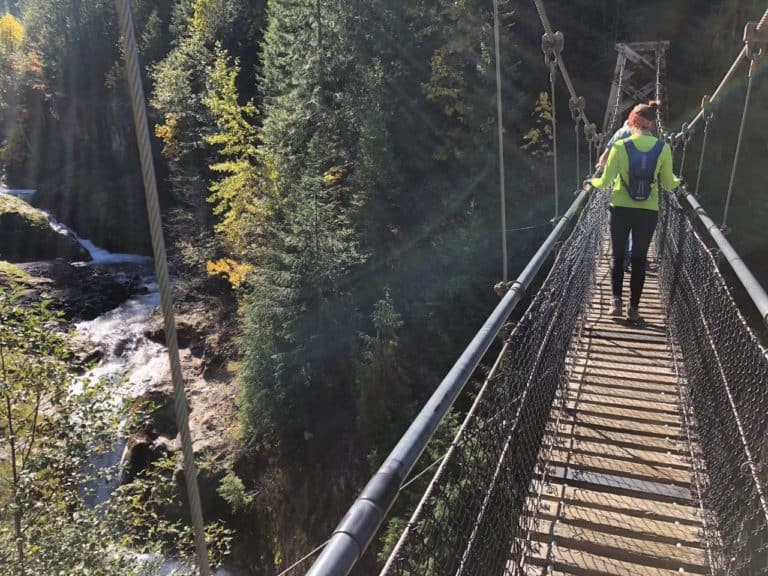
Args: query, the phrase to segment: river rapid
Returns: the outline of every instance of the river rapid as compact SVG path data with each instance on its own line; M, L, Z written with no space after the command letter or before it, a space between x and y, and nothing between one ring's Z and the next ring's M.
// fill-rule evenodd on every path
M81 237L71 229L59 223L49 214L51 226L62 234L73 234L90 255L93 260L78 265L101 268L115 275L139 276L140 280L140 293L129 298L113 309L90 320L74 323L79 336L88 340L100 350L100 359L98 364L85 374L85 378L99 378L108 380L112 391L115 409L120 410L126 398L138 397L160 383L169 370L168 354L166 347L149 339L145 334L152 325L150 320L160 304L160 297L154 274L152 258L140 255L110 252ZM126 436L121 433L112 451L99 457L95 463L101 467L122 467L126 458ZM120 482L121 474L117 474L111 483L104 482L96 486L92 504L104 502ZM176 559L166 558L161 561L161 576L190 574ZM228 569L220 568L214 572L215 576L235 576ZM137 561L156 562L157 558L138 554Z

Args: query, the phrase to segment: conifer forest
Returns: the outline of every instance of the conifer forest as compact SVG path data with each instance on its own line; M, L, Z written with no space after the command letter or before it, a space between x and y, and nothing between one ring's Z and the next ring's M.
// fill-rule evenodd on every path
M481 0L132 0L184 368L187 375L199 481L211 557L221 575L275 576L329 537L333 529L498 301L493 288L502 275L493 1ZM83 331L119 340L116 355L123 358L138 345L161 346L164 331L152 286L150 232L116 8L113 0L0 0L0 183L4 189L36 191L27 204L0 194L0 283L0 573L18 576L190 573L194 552L169 381L153 374L154 355L104 379L105 348L84 341ZM616 42L668 40L664 111L666 126L677 129L699 109L702 95L712 92L741 48L744 23L763 14L765 0L546 0L548 16L565 37L564 58L591 119L603 119L616 61ZM584 143L577 159L567 90L560 80L553 104L541 44L543 30L533 1L500 0L500 55L509 276L514 279L550 231L554 211L551 114L558 116L559 210L569 205L589 166ZM768 106L768 56L758 64L729 217L729 238L763 285L768 285ZM721 219L746 89L742 73L719 104L710 129L700 200L715 220ZM7 238L11 212L48 215L73 234L111 256L109 272L84 269L73 255L23 256L36 245L31 236ZM425 488L426 479L403 492L354 575L375 574ZM129 297L147 303L146 316L129 342L127 319L96 325ZM423 462L440 457L471 401L470 394L459 398ZM695 183L701 135L691 141L683 177ZM129 383L117 410L112 390L120 380ZM765 329L756 313L752 327L764 339ZM733 281L736 301L748 301ZM108 464L96 458L117 450Z

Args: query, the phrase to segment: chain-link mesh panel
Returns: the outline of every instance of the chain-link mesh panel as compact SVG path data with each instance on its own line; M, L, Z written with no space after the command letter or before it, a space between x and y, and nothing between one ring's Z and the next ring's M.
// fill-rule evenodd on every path
M566 356L570 346L575 345L574 333L579 333L591 295L607 222L606 194L596 192L582 213L569 238L560 251L549 274L532 303L507 340L498 373L486 382L457 435L451 450L440 467L382 573L403 576L484 575L519 574L528 532L534 520L535 502L527 500L529 491L535 493L541 480L535 472L542 438L547 428L550 411L558 391L566 383Z
M709 480L701 489L705 506L715 515L724 565L717 571L740 576L768 575L768 506L766 500L768 489L768 444L766 437L768 421L768 357L741 315L709 250L695 231L690 219L675 196L666 195L657 234L657 249L660 256L659 272L663 297L673 335L680 348L696 434Z

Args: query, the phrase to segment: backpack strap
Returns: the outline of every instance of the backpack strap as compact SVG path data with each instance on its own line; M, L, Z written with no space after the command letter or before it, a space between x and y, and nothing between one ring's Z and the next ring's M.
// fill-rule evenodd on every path
M628 159L628 166L630 170L631 168L633 155L637 152L637 149L632 141L631 136L621 140L622 143L624 144ZM629 189L629 182L623 178L623 176L619 173L619 177L622 183L625 188Z
M657 141L651 149L647 152L650 156L656 166L663 149L665 142L658 138ZM628 163L631 170L632 157L639 152L633 141L629 137L620 141L624 143L628 158ZM620 174L619 176L623 184L628 190L629 184ZM654 169L654 177L652 182L656 181L655 167Z
M638 151L631 139L631 137L630 137L623 140L628 156L630 159L630 164L631 162L631 156L638 152Z

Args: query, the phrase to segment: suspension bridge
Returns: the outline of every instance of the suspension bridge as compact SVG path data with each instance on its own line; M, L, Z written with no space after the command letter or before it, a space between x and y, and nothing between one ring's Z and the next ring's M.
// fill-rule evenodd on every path
M661 111L657 119L658 135L680 151L680 173L684 169L688 145L698 125L704 123L695 190L664 194L651 255L656 271L649 275L640 309L645 321L637 326L609 317L610 296L607 191L581 191L564 214L559 213L556 109L552 114L555 196L554 229L516 280L507 279L504 171L500 160L503 279L496 288L503 298L326 542L281 573L290 574L321 552L307 573L311 576L345 576L353 570L376 535L399 493L423 474L433 475L379 576L530 576L550 574L577 576L768 575L768 354L749 327L728 289L718 264L729 265L768 325L768 296L724 235L758 59L768 50L768 8L760 20L746 24L743 48L713 94L703 97L701 110L677 132L666 131ZM541 0L534 0L544 29L542 48L549 75L553 107L558 76L566 83L577 139L586 138L590 167L625 111L637 101L663 97L666 42L619 44L617 62L601 132L590 122L563 60L563 36L552 27ZM721 226L716 225L697 201L710 126L718 99L746 62L748 66L746 96ZM127 0L116 0L120 10L157 263L165 260L135 42ZM414 468L456 399L469 381L478 382L473 402L445 454L414 475ZM209 574L180 370L173 371L200 573ZM166 272L159 270L171 357L177 354ZM544 267L549 271L524 314L515 323L508 320ZM478 367L491 348L498 353L486 376L477 376ZM494 1L497 81L500 74L498 58L498 7ZM498 127L502 126L501 92L498 81ZM503 158L503 139L499 132L499 158Z

